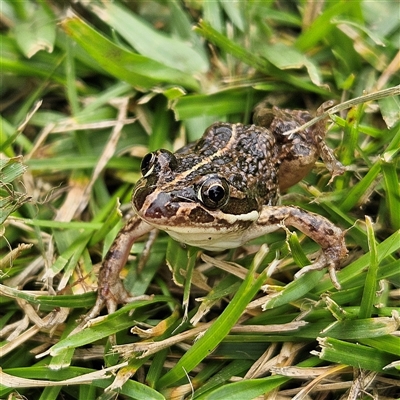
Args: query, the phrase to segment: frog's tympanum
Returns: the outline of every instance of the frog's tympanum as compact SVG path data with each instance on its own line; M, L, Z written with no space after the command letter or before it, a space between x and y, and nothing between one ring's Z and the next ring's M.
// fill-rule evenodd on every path
M253 239L286 226L294 226L319 244L322 250L321 255L313 264L301 269L301 273L328 267L333 284L339 289L335 271L347 254L343 231L321 216L293 206L279 205L280 192L300 181L313 167L318 157L322 158L333 175L341 174L343 167L336 160L323 141L325 134L325 121L319 122L308 128L290 135L284 133L300 126L312 118L307 111L283 110L276 107L268 108L262 103L255 109L253 125L216 123L207 128L201 139L173 153L167 150L159 150L144 156L141 166L142 176L133 189L132 203L136 215L128 221L119 233L106 256L100 271L97 303L92 311L92 315L97 314L105 304L112 313L116 308L117 304L145 298L148 296L131 297L125 290L119 276L119 272L126 262L132 245L136 239L154 229L166 231L174 240L209 250L217 251L239 246Z

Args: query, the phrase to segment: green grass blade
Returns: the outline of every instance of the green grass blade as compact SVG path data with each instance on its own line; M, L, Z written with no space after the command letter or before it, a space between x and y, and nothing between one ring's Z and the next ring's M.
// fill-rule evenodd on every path
M344 199L340 206L340 208L343 212L347 212L351 210L357 204L359 200L365 192L369 190L369 189L376 179L381 171L381 163L378 161L372 165L367 174L356 184L348 191L347 195Z
M270 300L269 298L263 306L264 310L272 309L289 303L296 300L300 298L310 291L320 282L322 277L326 271L322 270L320 271L312 271L299 277L299 278L291 282L284 287L282 291L276 294L271 295Z
M368 346L384 352L392 354L400 358L400 337L392 335L383 336L385 335L375 338L364 338L359 342Z
M399 177L398 172L396 168L400 161L399 154L399 149L392 151L384 154L382 158L382 172L385 184L386 190L387 195L386 196L387 212L389 216L390 222L394 229L400 229L400 194Z
M299 36L296 43L298 48L304 51L308 50L316 46L318 42L325 39L335 27L330 22L332 18L351 12L360 7L360 1L355 1L349 2L342 0L329 3L329 6L322 15L314 19L313 23L308 29L303 31Z
M179 82L182 86L194 89L198 88L198 84L192 76L159 63L144 56L129 51L115 44L92 28L81 19L76 16L72 16L64 20L61 24L66 33L71 37L100 65L109 73L114 76L129 83L133 86L142 90L152 88L162 83L174 83Z
M52 296L48 295L41 295L29 293L29 291L25 291L12 288L2 285L0 285L0 293L4 296L10 297L11 298L22 299L32 304L39 304L46 308L52 309L56 307L75 308L85 308L89 307L93 305L95 300L95 293L92 292L79 295L56 295Z
M354 343L350 343L331 338L320 338L319 343L321 347L321 351L319 353L320 359L341 364L349 365L356 368L379 372L384 372L383 368L397 359L396 357L387 353L362 345ZM400 378L400 372L398 371L396 375ZM355 353L357 356L353 357Z
M200 398L206 400L224 400L228 399L233 400L251 400L262 394L267 394L287 382L290 378L279 376L267 377L269 378L250 380L245 380L241 382L233 383L223 386Z
M93 10L102 20L107 22L112 27L134 48L141 54L166 66L194 76L197 74L207 72L209 66L208 61L202 49L200 51L179 38L168 36L152 28L149 24L139 17L117 3L110 2L105 4L105 7L99 7L94 4L90 5Z
M257 398L258 396L265 395L276 389L281 385L289 381L291 379L283 376L275 375L257 379L249 379L224 385L204 397L205 400L223 400L227 399L238 400L251 400ZM312 358L298 364L299 367L309 367L317 365L321 362L316 358Z
M369 217L366 217L366 223L369 246L370 250L369 254L370 254L369 266L368 271L366 277L363 295L361 302L359 318L367 318L371 316L376 296L377 284L377 276L379 264L377 254L377 247L371 220Z
M210 379L206 379L201 376L203 371L198 374L193 380L193 384L200 387L196 392L196 400L206 399L207 395L207 392L219 387L230 379L235 376L239 376L250 368L253 363L253 360L234 360L220 370L220 363L216 364L214 368L219 371L215 374L210 373L211 377L207 377ZM205 368L204 372L210 372L211 366L206 370Z
M66 349L70 348L74 348L91 343L95 340L105 338L121 330L126 329L132 326L133 322L127 317L127 313L132 310L155 303L159 301L168 301L165 297L160 296L153 298L153 300L139 301L127 305L113 314L109 315L101 321L88 327L83 330L60 341L51 348L51 355L55 356Z
M355 340L359 339L379 337L394 333L398 329L399 323L393 318L381 317L383 318L370 318L354 320L348 320L350 319L335 322L321 333L327 336L344 340Z
M247 64L265 73L297 87L300 88L322 94L326 93L324 89L312 84L306 80L298 78L296 76L283 73L280 69L267 60L250 52L243 47L231 41L225 36L214 29L204 21L201 21L196 29L200 33L206 38L221 48L228 53L231 54Z
M54 15L50 11L45 4L39 2L32 8L28 6L29 10L25 20L19 22L14 31L16 40L20 48L26 57L30 58L40 51L43 50L52 53L56 37L56 23Z

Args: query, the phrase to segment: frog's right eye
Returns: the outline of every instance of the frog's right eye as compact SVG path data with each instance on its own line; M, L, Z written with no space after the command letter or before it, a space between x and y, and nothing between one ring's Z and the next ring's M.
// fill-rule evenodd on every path
M141 162L141 170L143 177L145 177L151 174L154 168L155 162L157 157L156 157L155 153L147 153L143 158Z

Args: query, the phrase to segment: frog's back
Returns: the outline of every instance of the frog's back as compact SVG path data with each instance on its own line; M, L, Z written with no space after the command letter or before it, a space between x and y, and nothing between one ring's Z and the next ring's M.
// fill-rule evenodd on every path
M191 171L186 178L187 183L193 178L210 174L215 174L227 180L238 192L256 199L260 206L264 204L272 205L276 204L279 192L277 173L279 165L276 152L275 139L268 129L253 125L249 125L222 123L217 123L210 126L199 141L182 149L176 153L180 172Z

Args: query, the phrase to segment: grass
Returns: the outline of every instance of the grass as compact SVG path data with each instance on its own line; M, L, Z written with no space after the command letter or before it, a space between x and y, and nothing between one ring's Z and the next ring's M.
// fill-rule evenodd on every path
M0 398L59 399L199 399L311 398L315 399L400 398L399 288L400 284L399 87L399 30L397 1L263 2L246 1L164 2L74 2L74 14L57 1L4 1L0 5L1 58L0 143L1 270L0 301L1 365ZM215 120L250 123L252 108L265 97L274 98L282 107L316 109L325 101L334 99L343 109L331 115L327 140L348 171L328 184L330 176L320 161L306 179L289 190L281 201L321 214L345 230L349 257L338 275L342 290L336 290L325 271L315 271L292 280L305 258L318 249L312 241L300 234L272 233L238 250L216 257L182 247L161 232L154 241L144 268L138 269L147 238L135 243L124 275L127 288L136 294L155 294L154 299L128 304L77 333L71 333L94 303L98 266L128 213L132 185L140 176L140 160L147 152L162 147L172 150L200 137L205 128ZM362 96L366 96L345 108L340 103Z

